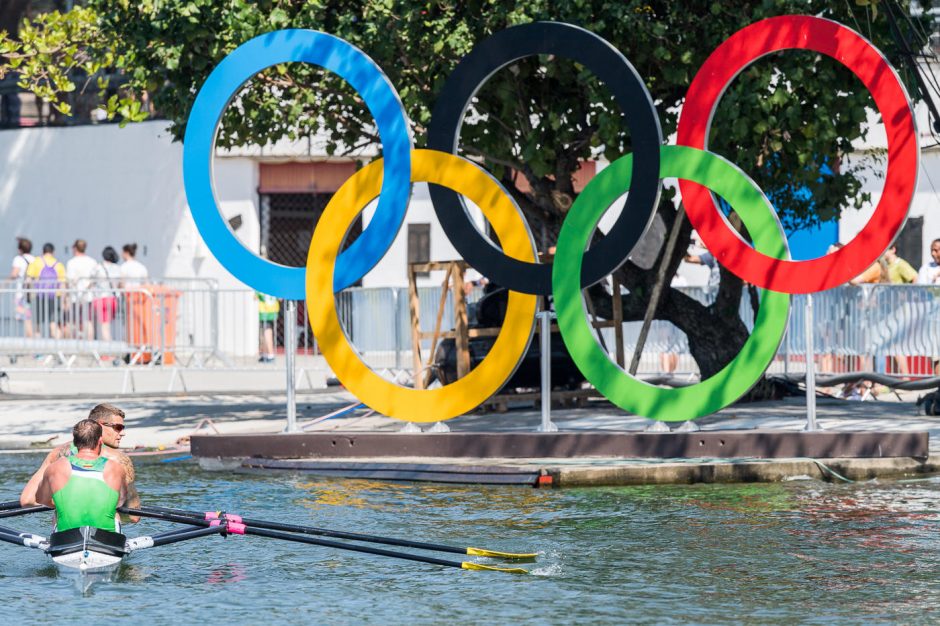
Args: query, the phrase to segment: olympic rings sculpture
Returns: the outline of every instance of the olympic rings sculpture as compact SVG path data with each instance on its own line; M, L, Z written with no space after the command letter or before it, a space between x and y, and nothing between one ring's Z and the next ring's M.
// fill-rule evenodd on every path
M428 130L428 150L414 150L408 120L398 95L380 68L363 51L334 36L312 30L286 29L250 39L222 60L199 90L184 136L184 183L193 218L208 247L232 274L256 290L286 299L306 299L311 326L323 353L339 380L366 405L384 415L416 423L446 420L470 411L500 389L515 372L532 339L538 295L553 294L559 329L572 358L588 380L613 403L627 411L661 421L685 421L718 411L746 393L772 362L787 327L791 294L817 292L843 283L862 272L889 246L905 222L917 181L919 149L910 98L885 56L861 35L833 21L811 16L783 16L761 20L733 34L710 55L691 83L679 119L676 146L664 145L655 106L640 76L622 53L596 34L568 23L540 22L508 28L485 39L460 61L444 85ZM790 261L786 238L773 207L759 187L737 166L706 149L710 126L722 93L738 73L763 55L786 49L806 49L832 57L852 71L870 91L887 129L888 161L884 192L869 222L848 245L823 257L806 261ZM358 171L334 194L314 230L305 268L285 267L257 256L238 241L219 213L212 180L214 142L223 111L242 85L264 68L290 61L314 64L340 75L358 92L375 120L385 155ZM752 333L737 357L711 378L687 387L669 389L650 385L623 372L597 343L586 315L582 290L619 268L652 222L664 177L677 177L688 217L718 261L739 277L762 288L761 303ZM478 89L493 73L523 57L541 54L558 55L582 64L610 88L629 125L634 152L614 161L586 186L564 218L553 264L539 264L532 235L521 212L505 189L479 165L455 154L464 115ZM337 315L334 294L359 280L386 254L404 219L412 182L429 182L433 207L452 244L473 267L510 291L505 321L488 356L465 377L438 389L418 390L397 385L372 372L349 343ZM588 247L599 219L616 199L628 191L627 205L602 240ZM350 226L364 207L378 196L378 208L362 234L347 250L340 252ZM467 197L481 209L503 246L498 249L476 229L462 200ZM754 240L753 247L736 233L714 201L713 193L725 199L743 220Z

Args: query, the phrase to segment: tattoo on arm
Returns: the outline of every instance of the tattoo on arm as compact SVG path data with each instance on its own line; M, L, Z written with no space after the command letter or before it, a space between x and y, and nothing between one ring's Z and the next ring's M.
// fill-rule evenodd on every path
M135 472L133 464L131 460L127 455L121 454L119 461L124 469L125 477L126 494L125 505L131 508L139 508L140 504L139 494L135 485Z

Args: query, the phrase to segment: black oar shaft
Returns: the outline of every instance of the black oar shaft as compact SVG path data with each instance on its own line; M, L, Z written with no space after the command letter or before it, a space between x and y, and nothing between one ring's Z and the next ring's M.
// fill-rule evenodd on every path
M246 534L333 548L401 559L463 569L462 562L451 561L418 555L397 552L365 546L344 543L310 537L302 535L292 535L285 532L276 531L248 526L245 530Z
M134 509L126 507L118 507L117 511L122 514L146 517L197 526L208 526L210 522L194 515L180 515L158 511L152 511L148 509Z
M3 511L11 509L20 508L21 506L19 500L9 501L0 503L0 511Z
M462 568L462 562L451 561L369 547L332 541L267 529L246 525L245 534L297 542L358 552L451 567ZM140 515L157 519L200 526L209 525L209 521L199 518L194 514L190 516L180 515L147 509L138 510L121 507L119 511L126 514Z
M242 518L242 523L252 527L289 532L382 544L464 555L468 554L467 549L448 545L408 540L312 527L272 522L247 518ZM147 506L140 509L144 511L152 511L174 515L190 515L201 519L205 515L196 512L171 509L163 507Z
M151 538L153 542L152 547L167 545L187 540L224 532L226 530L224 525L219 526L203 528L185 531L173 531L152 536Z
M53 510L53 508L42 505L35 505L37 506L24 507L5 510L0 510L0 518L14 517L17 516L37 512Z
M0 531L0 541L4 541L10 543L18 545L25 545L25 539L18 534L9 534L5 532Z
M18 531L5 527L0 527L0 541L4 541L18 545L30 547L37 547L36 540L45 538L28 533L21 533Z

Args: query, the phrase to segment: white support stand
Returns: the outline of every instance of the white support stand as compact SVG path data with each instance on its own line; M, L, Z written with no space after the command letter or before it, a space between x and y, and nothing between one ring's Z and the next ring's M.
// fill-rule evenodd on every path
M816 415L815 374L814 347L814 323L813 300L812 294L806 294L805 317L806 353L805 357L806 367L805 385L806 389L806 422L804 430L810 432L818 430Z
M540 337L541 393L541 423L537 432L558 432L558 427L551 420L550 412L551 408L551 312L543 309L538 315L540 322Z
M287 423L285 432L290 433L299 432L297 423L296 408L295 357L297 344L296 333L296 301L287 300L284 314L285 326L284 331L285 337L286 385Z

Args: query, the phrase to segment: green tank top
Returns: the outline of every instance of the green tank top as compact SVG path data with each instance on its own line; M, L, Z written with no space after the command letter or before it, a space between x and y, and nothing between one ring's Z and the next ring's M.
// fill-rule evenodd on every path
M56 508L57 532L84 526L88 526L116 532L115 516L119 497L119 492L110 487L104 480L103 472L108 459L102 456L94 460L81 459L72 454L68 457L72 471L69 480L64 487L53 494L52 498Z

